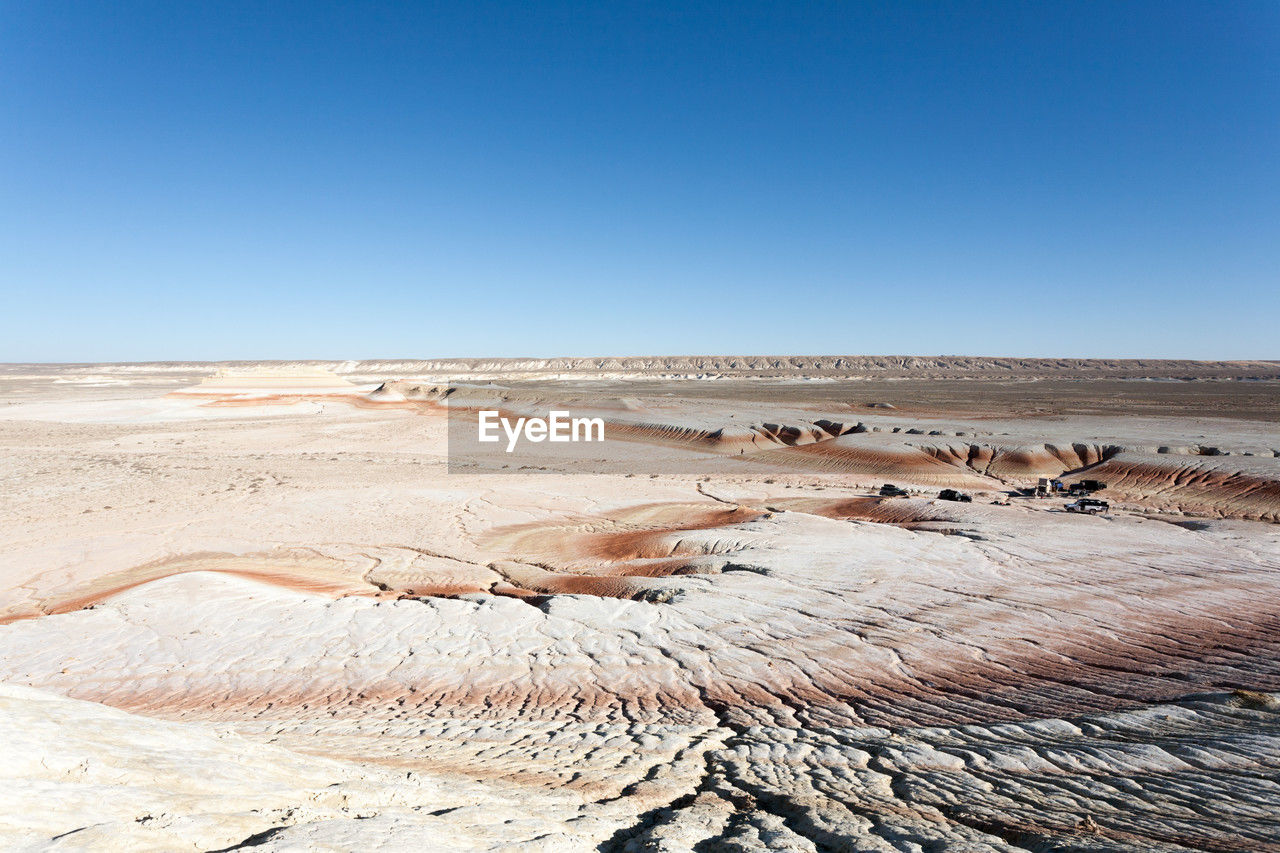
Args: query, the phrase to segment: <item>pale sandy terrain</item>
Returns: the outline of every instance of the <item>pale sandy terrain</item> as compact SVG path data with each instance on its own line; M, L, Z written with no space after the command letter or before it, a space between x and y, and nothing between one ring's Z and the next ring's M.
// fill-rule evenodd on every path
M1280 364L848 358L369 362L285 365L0 366L0 848L24 850L776 850L959 851L1280 850ZM511 460L465 441L477 408L529 415L563 407L607 421L604 446L540 447ZM1105 480L1112 512L1097 518L1062 512L1064 500L1004 499L1008 490L1058 476ZM944 486L969 491L973 504L936 500ZM884 481L910 489L905 499L874 496Z

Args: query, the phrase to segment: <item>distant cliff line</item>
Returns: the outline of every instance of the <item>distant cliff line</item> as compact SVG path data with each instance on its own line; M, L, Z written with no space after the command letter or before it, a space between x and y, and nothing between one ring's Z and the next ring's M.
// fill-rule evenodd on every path
M822 378L845 379L922 378L1056 378L1205 380L1280 380L1280 360L1197 361L1193 360L1036 358L946 356L677 356L521 358L455 358L333 361L329 360L192 362L159 362L120 364L62 365L58 367L89 367L106 372L183 372L245 367L256 365L313 367L330 370L340 375L419 376L450 376L460 378L758 378L767 379ZM7 365L0 370L51 368L55 365Z

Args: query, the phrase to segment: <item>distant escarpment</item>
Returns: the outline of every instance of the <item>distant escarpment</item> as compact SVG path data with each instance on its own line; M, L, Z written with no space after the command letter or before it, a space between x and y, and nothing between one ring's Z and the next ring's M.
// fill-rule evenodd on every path
M866 378L946 379L951 378L1061 378L1189 380L1280 380L1280 360L1201 361L1189 360L985 357L969 356L872 356L868 355L774 356L689 355L667 356L521 358L461 358L272 362L218 362L217 366L225 369L273 367L279 369L292 368L325 369L341 376L443 376L480 379L495 378L734 378L791 379L802 377L861 379ZM213 363L158 362L104 365L83 365L105 373L202 372ZM27 370L31 365L0 365L0 374Z
M1188 380L1203 379L1280 380L1280 360L1212 361L1137 359L1046 359L952 356L689 356L558 358L469 358L408 361L330 363L325 365L340 373L362 373L378 370L394 373L509 376L514 375L646 376L680 378L793 378L800 376L847 378L982 378L1000 374L1025 378L1094 378Z

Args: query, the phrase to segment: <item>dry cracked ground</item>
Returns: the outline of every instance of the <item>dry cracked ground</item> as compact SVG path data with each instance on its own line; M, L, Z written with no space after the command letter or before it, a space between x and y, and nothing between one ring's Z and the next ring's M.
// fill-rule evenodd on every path
M1280 851L1280 364L684 360L649 363L355 363L294 366L84 365L0 368L0 769L0 846L10 850L1089 851ZM527 416L559 407L603 418L609 441L590 447L539 446L512 458L466 442L480 408ZM1007 497L1043 477L1105 480L1110 512L1096 516L1063 512L1064 500ZM973 503L937 500L939 488L963 489ZM884 481L907 488L908 497L879 498Z

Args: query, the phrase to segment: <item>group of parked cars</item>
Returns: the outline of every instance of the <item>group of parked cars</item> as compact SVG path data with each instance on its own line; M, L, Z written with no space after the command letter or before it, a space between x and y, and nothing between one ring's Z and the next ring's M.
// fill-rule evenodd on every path
M972 502L972 496L962 493L954 489L944 489L939 492L938 498L944 500L962 502ZM879 495L883 497L892 497L907 496L909 493L905 490L893 484L885 483L879 491Z
M1029 489L1021 490L1012 494L1039 497L1044 497L1056 493L1079 498L1063 506L1067 512L1090 514L1097 514L1109 512L1110 506L1108 502L1088 496L1107 487L1106 483L1096 480L1086 479L1067 486L1060 481L1042 478L1041 483L1033 490ZM973 502L970 495L949 488L939 491L938 499L959 502ZM879 490L879 495L883 497L895 497L906 496L910 493L894 484L885 483Z

